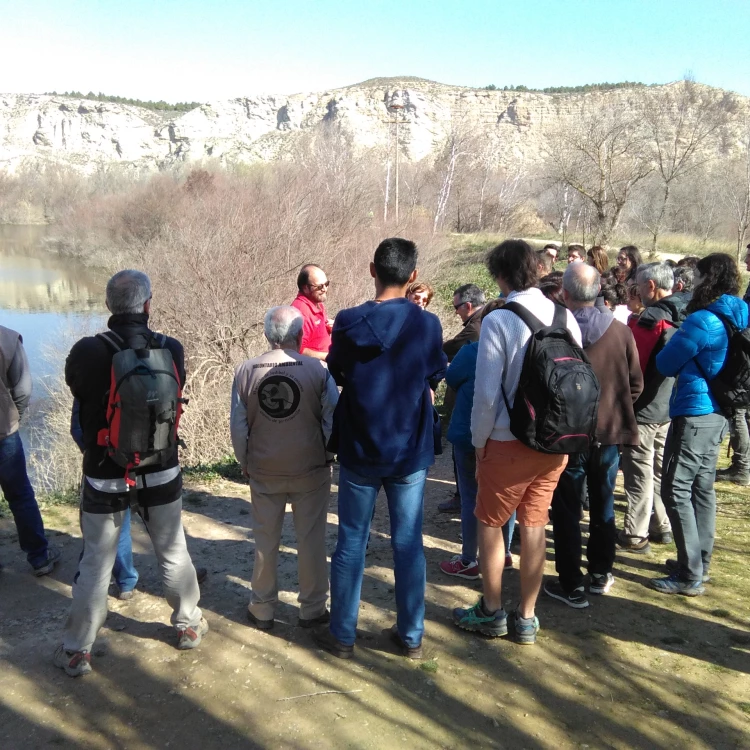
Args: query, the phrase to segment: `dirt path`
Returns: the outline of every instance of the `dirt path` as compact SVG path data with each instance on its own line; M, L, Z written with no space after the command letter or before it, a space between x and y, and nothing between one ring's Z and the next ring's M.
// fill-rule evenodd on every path
M425 543L428 566L426 661L420 666L395 655L380 632L394 621L393 584L385 503L379 502L366 574L360 620L361 637L353 661L343 662L312 647L309 634L296 627L296 555L289 515L285 524L280 583L282 601L274 630L265 634L249 627L245 618L253 551L252 516L246 486L224 480L191 489L185 500L185 523L194 560L210 569L201 603L212 630L196 652L177 652L147 539L140 524L134 524L136 563L141 575L137 596L128 603L109 598L111 613L95 647L93 675L73 681L49 662L66 615L80 542L75 509L49 508L44 521L64 550L64 563L50 578L31 578L18 551L11 519L0 519L0 558L6 567L0 578L0 749L7 750L58 747L105 748L395 748L750 747L750 602L748 597L747 554L750 547L750 500L740 495L722 495L714 579L707 596L695 600L664 597L643 586L675 548L658 549L652 557L618 554L615 589L586 610L574 611L543 597L537 607L543 630L535 647L525 649L505 639L487 640L456 630L449 621L450 607L474 602L480 585L442 577L436 563L458 551L458 521L435 511L450 486L450 460L444 456L431 474L426 499ZM518 601L518 571L505 573L507 603ZM335 548L335 492L330 507L329 553ZM346 693L297 697L330 690Z

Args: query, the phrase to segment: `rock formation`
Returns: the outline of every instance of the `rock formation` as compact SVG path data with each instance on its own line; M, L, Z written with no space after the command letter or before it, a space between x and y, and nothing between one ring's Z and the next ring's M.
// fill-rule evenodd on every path
M386 148L393 144L393 118L401 119L399 140L402 158L417 161L441 149L452 132L472 130L491 140L501 162L535 162L541 154L544 125L559 116L573 118L582 106L607 106L616 102L636 105L639 98L659 88L618 89L601 93L577 94L552 94L460 88L412 78L398 79L377 79L323 93L255 96L208 103L172 119L138 107L57 96L37 95L0 95L0 168L15 169L21 164L57 163L88 172L117 165L132 170L157 170L211 159L225 164L279 159L288 154L302 133L325 123L335 123L357 148ZM736 96L741 118L749 112L748 98Z

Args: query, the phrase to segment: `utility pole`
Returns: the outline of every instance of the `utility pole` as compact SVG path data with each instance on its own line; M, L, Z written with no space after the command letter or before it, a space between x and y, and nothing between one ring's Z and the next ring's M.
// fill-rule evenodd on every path
M386 123L395 125L395 184L394 188L395 198L395 221L398 226L399 220L399 182L400 151L399 128L399 124L410 124L402 115L404 108L403 100L397 92L387 106L388 110L394 114L393 119L385 120ZM390 168L387 175L390 176Z

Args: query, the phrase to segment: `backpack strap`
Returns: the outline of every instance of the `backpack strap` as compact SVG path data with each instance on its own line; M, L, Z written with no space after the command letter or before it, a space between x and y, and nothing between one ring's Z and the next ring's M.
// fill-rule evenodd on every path
M108 331L99 333L96 334L96 338L103 340L116 353L120 352L127 348L128 348L126 342L117 334L113 331L109 330Z
M523 322L532 332L532 334L546 327L542 322L522 305L512 301L505 304L501 309L505 310L509 310L518 316Z

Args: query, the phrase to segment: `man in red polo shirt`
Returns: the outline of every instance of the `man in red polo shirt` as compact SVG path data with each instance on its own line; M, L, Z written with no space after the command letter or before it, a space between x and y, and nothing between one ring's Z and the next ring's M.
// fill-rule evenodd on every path
M327 296L329 282L325 273L320 267L314 264L306 264L301 268L297 280L299 293L291 304L300 312L304 320L300 353L322 360L326 359L331 343L331 335L332 321L327 318L324 302Z

